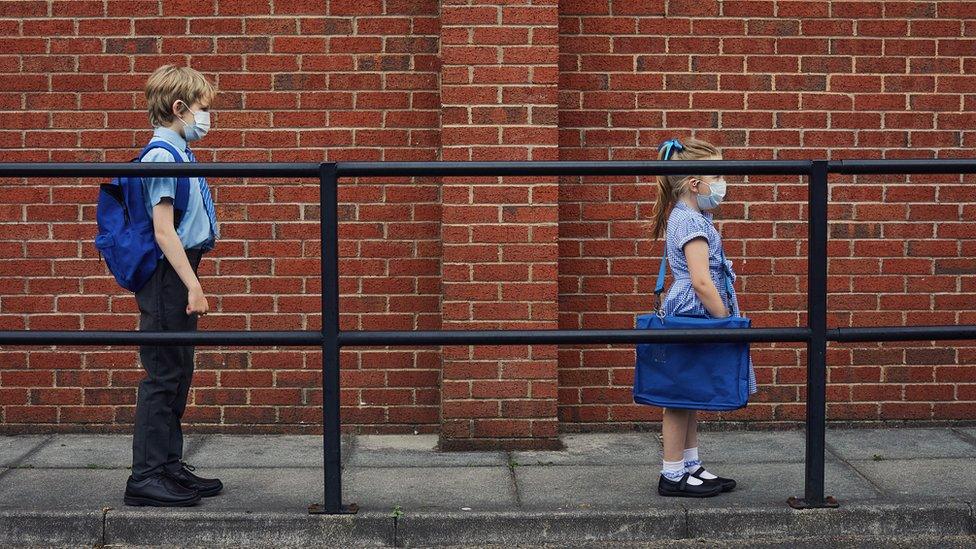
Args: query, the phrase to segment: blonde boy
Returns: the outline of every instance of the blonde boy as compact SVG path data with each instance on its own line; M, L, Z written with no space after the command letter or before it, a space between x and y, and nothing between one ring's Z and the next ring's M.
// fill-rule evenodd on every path
M194 369L194 347L141 346L140 358L147 375L139 385L134 428L132 473L127 482L124 499L126 505L175 506L193 506L203 497L216 495L223 488L220 480L197 477L183 460L183 442L181 422ZM198 317L206 314L210 308L197 274L202 255L213 248L219 234L212 195L204 178L191 177L181 183L189 190L185 211L174 211L178 177L142 178L147 211L152 218L154 235L162 255L151 279L136 295L141 315L139 328L143 331L196 331ZM196 162L188 144L204 137L210 129L210 108L216 89L202 74L190 68L165 65L156 70L147 80L146 95L150 121L155 130L140 162Z

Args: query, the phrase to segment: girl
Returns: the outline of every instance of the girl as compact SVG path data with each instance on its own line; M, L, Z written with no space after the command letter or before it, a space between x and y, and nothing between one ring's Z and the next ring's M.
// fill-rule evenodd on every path
M716 318L728 317L732 309L739 310L734 291L731 296L717 289L723 286L722 242L709 211L716 209L725 197L726 184L722 176L671 176L657 176L658 196L653 212L655 238L659 238L666 228L666 251L674 281L663 303L664 315L706 315ZM696 410L665 408L663 418L663 467L658 488L659 495L683 497L709 497L734 489L735 480L718 477L705 469L698 454ZM720 150L705 141L690 139L683 142L671 138L659 147L659 160L722 160ZM750 362L749 393L756 393L755 375ZM734 283L735 277L731 270L731 261L726 263Z

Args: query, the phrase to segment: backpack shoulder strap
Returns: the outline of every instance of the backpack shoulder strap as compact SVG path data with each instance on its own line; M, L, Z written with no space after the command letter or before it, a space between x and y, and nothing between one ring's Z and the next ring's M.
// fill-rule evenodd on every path
M175 225L178 227L188 207L189 195L189 178L185 177L177 177L176 194L174 201ZM139 155L140 160L151 150L157 148L161 148L169 152L174 158L174 162L179 163L183 163L182 157L176 149L170 144L164 141L158 140L149 142Z

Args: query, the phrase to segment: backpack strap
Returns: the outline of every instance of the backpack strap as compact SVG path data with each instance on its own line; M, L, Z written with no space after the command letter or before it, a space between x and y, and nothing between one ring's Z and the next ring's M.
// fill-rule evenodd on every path
M174 201L174 226L178 228L188 208L189 194L189 177L177 177L176 194ZM151 141L141 152L139 156L140 161L151 149L161 148L168 151L174 158L174 162L179 163L183 163L182 157L176 149L170 144L164 141L159 140L157 141Z

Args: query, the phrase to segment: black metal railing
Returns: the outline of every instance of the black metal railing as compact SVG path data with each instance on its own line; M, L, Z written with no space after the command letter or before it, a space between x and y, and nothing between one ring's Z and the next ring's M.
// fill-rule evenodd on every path
M807 346L806 454L804 498L789 498L794 508L835 507L837 501L824 495L826 383L826 350L828 341L845 342L976 339L976 325L851 328L827 328L827 207L829 174L935 173L950 174L976 173L976 160L925 159L909 160L787 161L512 162L396 162L149 164L115 163L0 163L0 177L29 177L192 176L290 178L318 178L320 182L321 232L322 331L223 331L185 332L51 331L0 331L0 345L174 345L315 346L323 350L324 505L311 505L310 513L356 513L357 506L342 504L340 452L339 352L342 347L373 346L577 344L631 344L653 342L805 342ZM533 330L431 331L339 331L337 186L340 178L350 177L659 175L701 173L721 175L802 175L809 179L807 327L730 329L702 332L694 330Z

